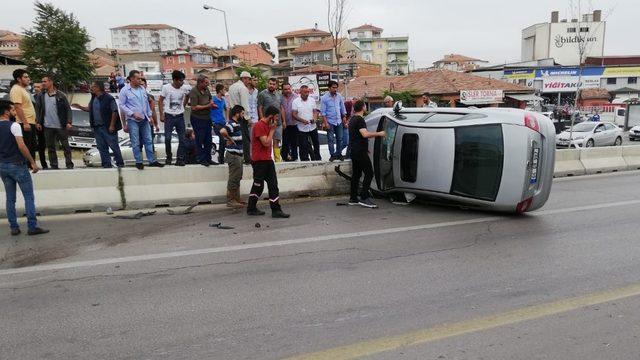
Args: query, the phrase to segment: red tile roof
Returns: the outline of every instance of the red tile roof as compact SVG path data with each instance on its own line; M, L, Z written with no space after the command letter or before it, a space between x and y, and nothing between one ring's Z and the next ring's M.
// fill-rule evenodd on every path
M332 35L328 32L321 30L313 28L309 28L311 29L305 29L292 31L281 34L276 36L276 39L293 37L302 36L311 36L315 35L320 36L328 36Z
M347 31L361 30L366 30L379 31L383 31L383 29L372 25L370 24L366 24L350 29Z
M584 100L593 99L609 99L611 96L608 90L603 88L591 88L587 89L581 90L580 94L580 98Z
M475 61L485 61L479 59L473 58L458 54L448 54L450 55L445 55L444 58L437 61L434 63L445 62L455 62L459 64L463 64L464 62Z
M416 72L403 76L365 76L356 78L349 83L349 96L362 97L366 94L367 97L382 97L384 90L401 91L413 91L416 95L426 92L437 95L453 95L458 94L462 90L478 90L497 89L512 93L528 93L533 92L533 89L503 81L442 69L422 72Z

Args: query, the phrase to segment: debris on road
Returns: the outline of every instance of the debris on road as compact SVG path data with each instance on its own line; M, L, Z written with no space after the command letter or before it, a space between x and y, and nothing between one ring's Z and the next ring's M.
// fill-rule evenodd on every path
M192 210L198 205L196 204L194 205L192 205L181 211L177 211L170 209L166 209L167 213L170 215L186 215L192 213Z
M106 214L109 215L113 215L114 213L111 207L108 207L106 210Z
M260 223L256 223L255 226L257 228L261 228L261 224Z
M213 228L228 230L235 229L234 227L230 226L223 225L222 223L217 223L213 224L208 225Z
M137 220L147 216L151 216L156 214L156 211L151 211L147 212L139 212L135 214L131 215L119 215L112 217L115 219Z

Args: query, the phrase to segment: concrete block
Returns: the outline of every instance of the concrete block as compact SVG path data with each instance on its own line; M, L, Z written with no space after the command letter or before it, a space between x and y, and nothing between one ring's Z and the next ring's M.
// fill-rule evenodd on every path
M628 168L627 164L623 158L622 151L622 147L618 146L613 147L607 147L589 148L581 149L580 156L580 160L585 168L586 174L594 174L608 172L623 171Z
M561 150L556 150L555 164L554 175L556 177L575 176L584 175L586 172L585 168L580 160L580 149L563 149Z
M625 161L628 170L640 170L640 146L623 146L622 149L623 158Z

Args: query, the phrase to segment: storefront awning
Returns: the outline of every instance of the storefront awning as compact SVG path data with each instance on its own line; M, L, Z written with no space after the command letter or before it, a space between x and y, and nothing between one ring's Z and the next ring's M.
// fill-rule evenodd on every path
M520 101L540 101L544 100L544 99L534 94L508 94L507 97Z

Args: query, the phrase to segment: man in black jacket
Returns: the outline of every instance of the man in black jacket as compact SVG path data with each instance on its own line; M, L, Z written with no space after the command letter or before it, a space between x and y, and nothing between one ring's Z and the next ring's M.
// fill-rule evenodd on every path
M49 157L50 169L58 169L58 162L56 150L56 144L59 142L63 150L67 169L72 169L74 166L72 159L67 130L72 129L72 112L68 101L66 95L62 92L56 89L52 75L46 75L42 77L43 94L36 99L38 100L37 129L44 129L45 136Z

